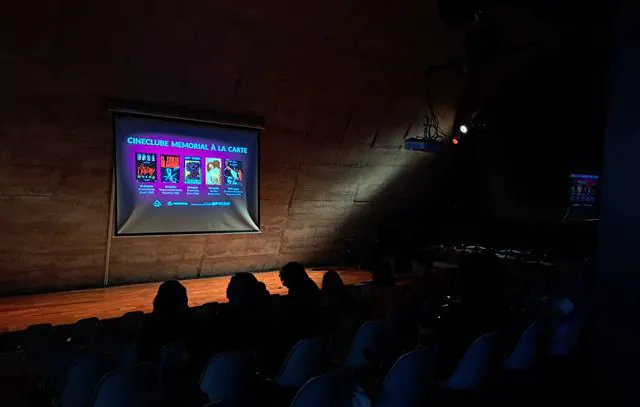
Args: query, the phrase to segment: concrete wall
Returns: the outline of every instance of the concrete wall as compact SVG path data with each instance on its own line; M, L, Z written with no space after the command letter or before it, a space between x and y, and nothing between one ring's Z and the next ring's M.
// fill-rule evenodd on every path
M104 106L109 97L257 115L266 118L267 129L262 136L261 177L262 235L136 238L112 240L110 284L274 268L291 259L309 263L335 259L342 251L345 237L371 236L377 222L392 205L402 212L401 202L411 202L425 185L423 178L432 156L400 150L403 138L421 133L424 110L423 75L427 66L447 61L460 38L441 23L431 2L333 1L209 1L198 4L170 1L96 1L62 0L46 2L23 0L4 3L0 37L0 133L2 143L0 167L0 294L55 290L102 285L107 239L112 163L112 133L110 117ZM440 79L436 93L439 111L445 124L452 119L461 78Z

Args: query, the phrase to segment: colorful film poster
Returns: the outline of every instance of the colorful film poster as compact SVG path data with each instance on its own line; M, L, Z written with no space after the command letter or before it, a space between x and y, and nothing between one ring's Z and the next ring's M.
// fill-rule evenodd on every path
M156 155L154 154L144 153L139 152L135 153L136 161L136 180L139 182L156 182L157 178L157 174Z
M242 167L242 161L230 159L226 159L225 161L224 176L226 185L238 186L242 186L244 181L244 175Z
M205 163L206 167L206 185L222 185L222 160L219 158L207 158Z
M166 183L179 183L180 177L180 157L173 155L160 155L161 173L161 182Z
M202 184L202 159L199 157L192 157L184 157L184 182L187 184Z

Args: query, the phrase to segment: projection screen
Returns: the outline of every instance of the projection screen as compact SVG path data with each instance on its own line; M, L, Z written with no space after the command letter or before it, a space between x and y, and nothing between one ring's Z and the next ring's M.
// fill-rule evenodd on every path
M221 125L199 121L180 120L116 113L114 114L115 152L115 214L114 235L119 236L226 233L259 233L259 129Z

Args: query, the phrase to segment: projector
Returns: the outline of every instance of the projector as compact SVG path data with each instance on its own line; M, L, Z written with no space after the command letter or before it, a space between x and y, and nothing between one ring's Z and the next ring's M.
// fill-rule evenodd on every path
M440 142L423 138L409 138L404 141L403 145L404 149L418 151L432 152L435 153L440 151L444 144Z

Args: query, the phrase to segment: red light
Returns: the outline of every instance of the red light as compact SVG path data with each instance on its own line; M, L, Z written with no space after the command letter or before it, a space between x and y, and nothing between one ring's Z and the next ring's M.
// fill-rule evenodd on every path
M457 145L459 142L459 140L455 138L453 138L452 141L454 145Z

